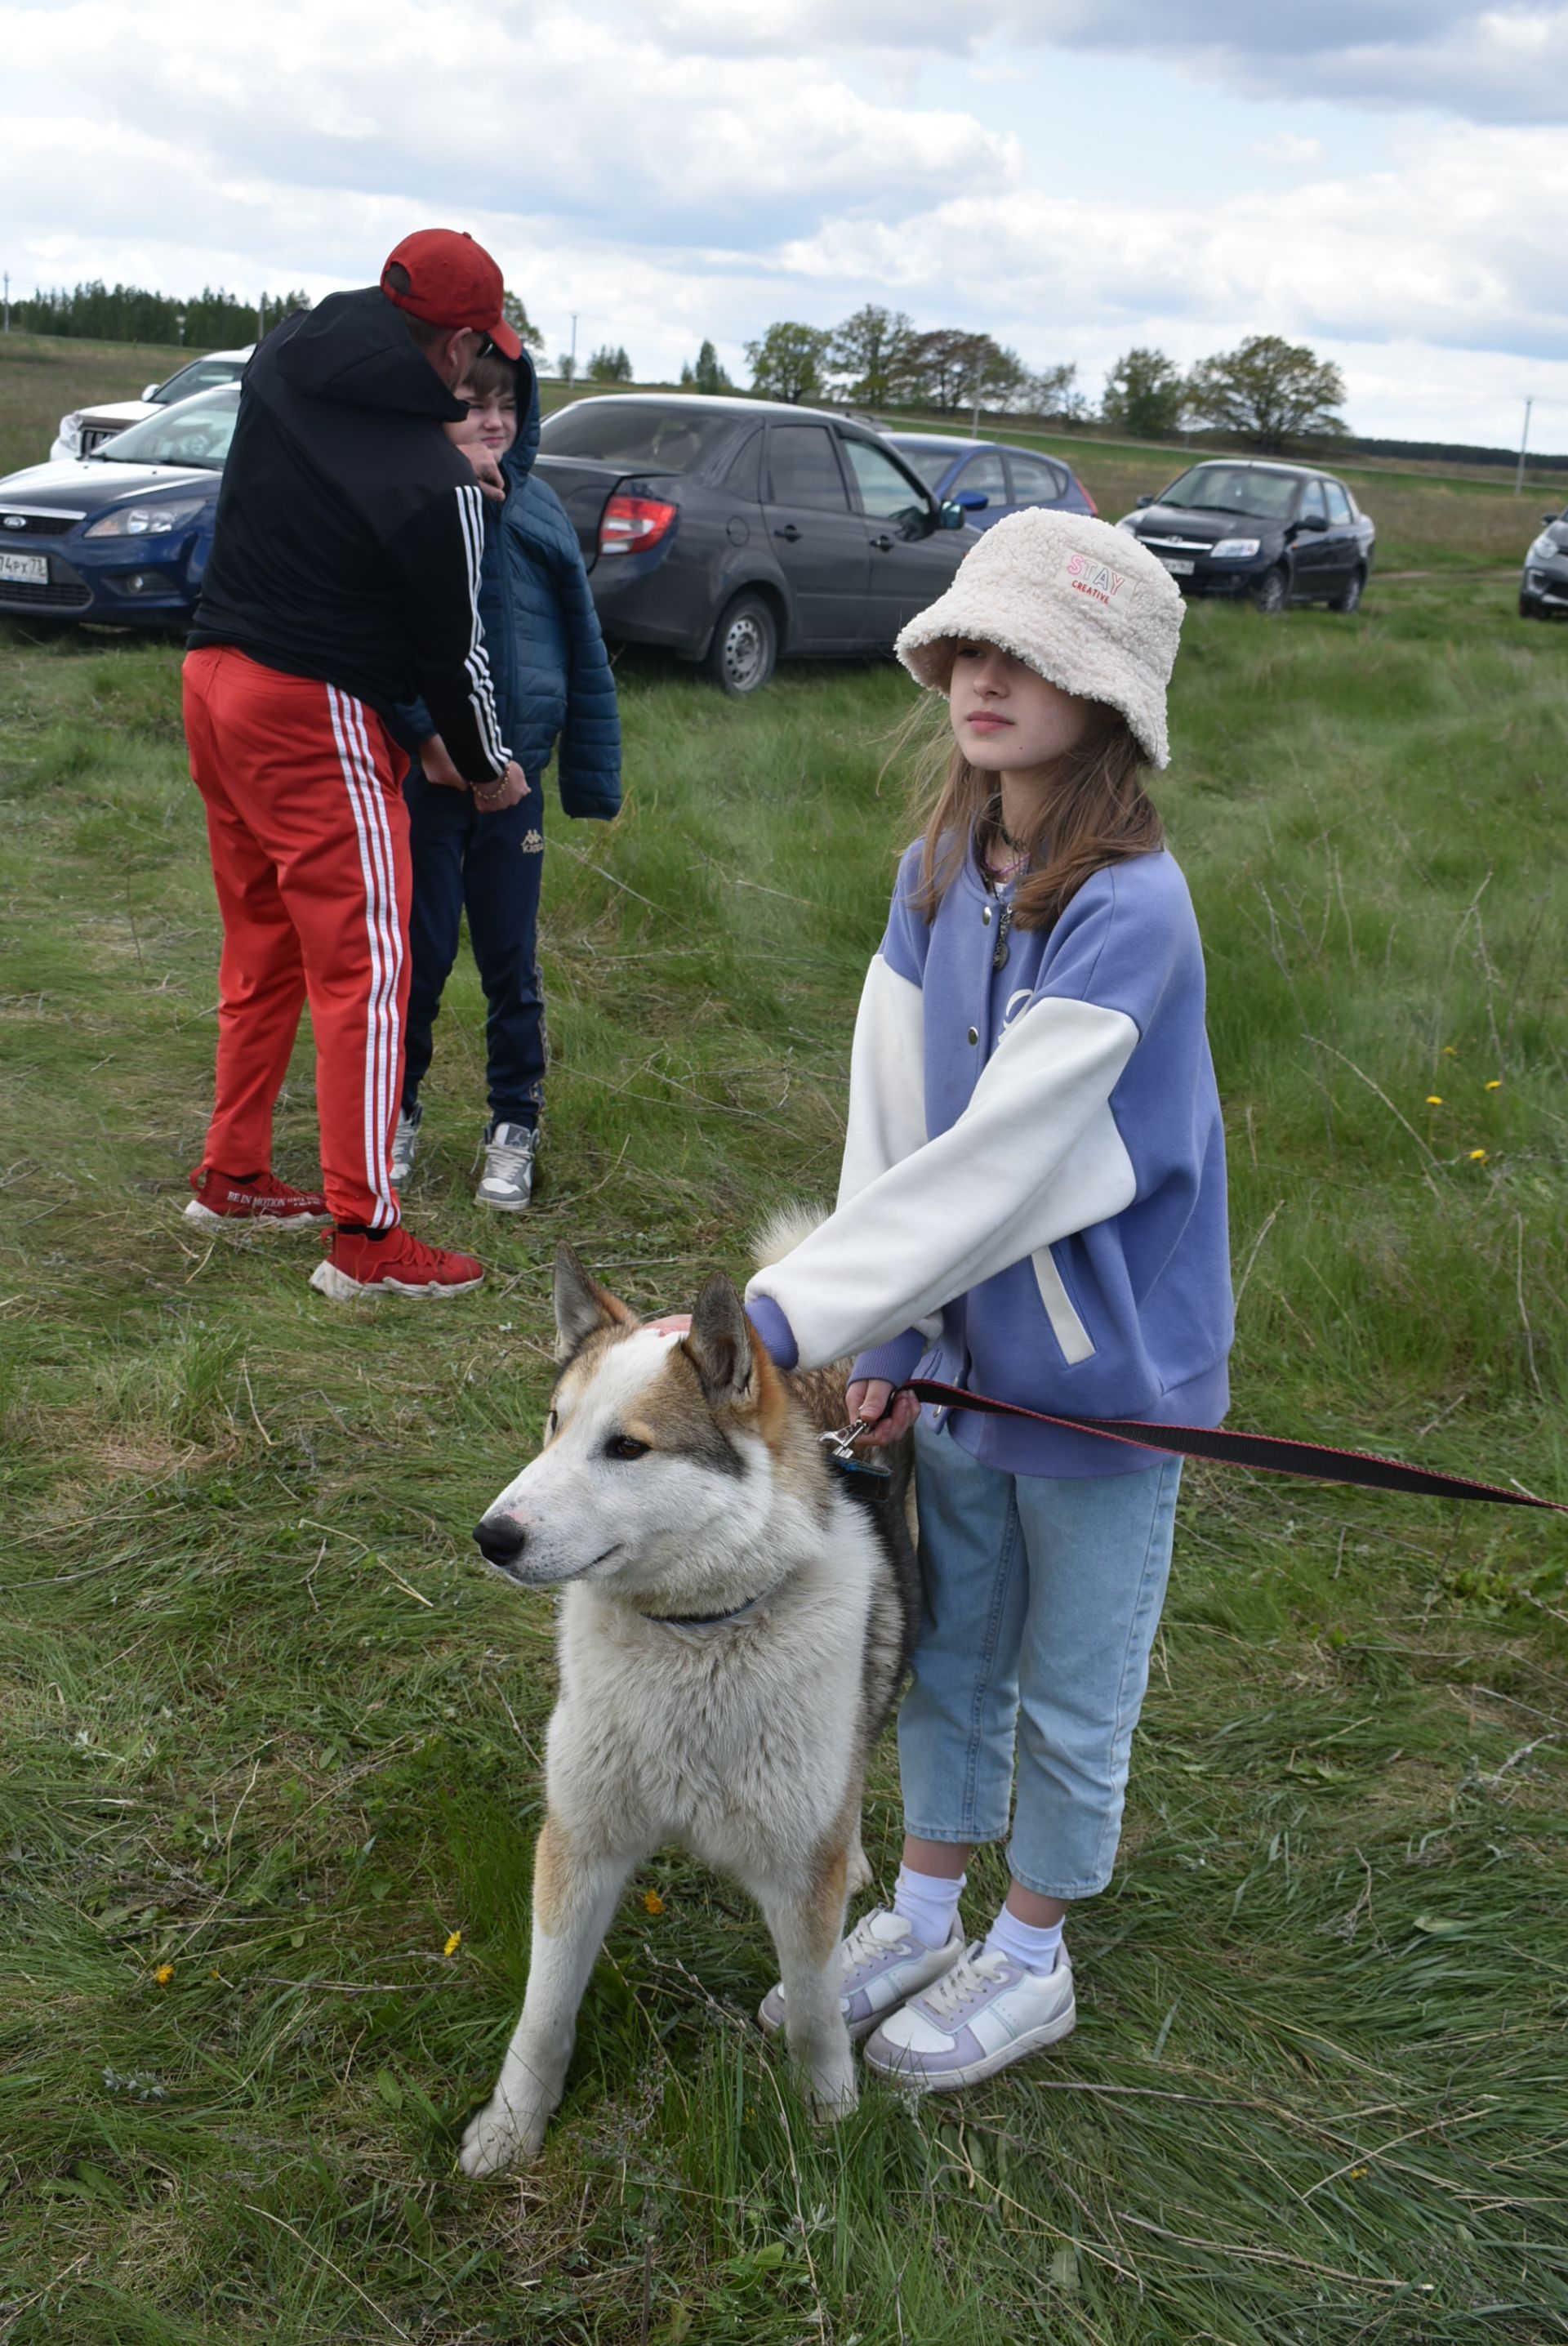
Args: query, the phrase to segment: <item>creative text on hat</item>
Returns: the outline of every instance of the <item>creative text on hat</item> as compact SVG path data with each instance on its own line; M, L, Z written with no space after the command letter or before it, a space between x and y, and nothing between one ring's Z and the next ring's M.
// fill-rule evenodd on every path
M1073 554L1064 566L1064 574L1074 589L1106 606L1132 586L1127 576L1081 554ZM1135 590L1127 592L1127 599L1131 600Z

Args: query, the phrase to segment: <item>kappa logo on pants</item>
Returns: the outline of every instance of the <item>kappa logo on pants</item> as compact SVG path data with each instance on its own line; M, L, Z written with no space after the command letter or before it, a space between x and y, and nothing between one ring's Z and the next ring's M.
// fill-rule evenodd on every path
M536 830L530 830L524 836L521 842L521 852L525 854L541 854L544 851L544 843L542 834Z

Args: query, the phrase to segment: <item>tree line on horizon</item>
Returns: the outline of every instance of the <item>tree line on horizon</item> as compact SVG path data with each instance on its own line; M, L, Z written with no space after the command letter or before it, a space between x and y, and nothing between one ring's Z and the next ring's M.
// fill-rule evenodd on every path
M919 332L906 313L869 303L833 329L820 329L793 321L778 321L745 348L755 393L794 403L832 393L871 408L921 407L939 413L1022 413L1066 427L1099 421L1140 438L1168 440L1187 428L1208 427L1237 434L1271 452L1298 438L1344 434L1344 380L1338 366L1277 335L1256 335L1184 371L1163 351L1140 346L1126 352L1110 368L1097 409L1080 387L1074 363L1034 369L988 334L950 329ZM682 382L698 390L730 389L708 342L694 367L683 370Z

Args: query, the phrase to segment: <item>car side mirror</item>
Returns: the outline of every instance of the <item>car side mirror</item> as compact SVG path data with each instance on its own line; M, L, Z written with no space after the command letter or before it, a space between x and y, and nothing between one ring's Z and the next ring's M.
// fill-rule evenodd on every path
M144 402L150 402L154 400L156 393L158 387L156 383L149 383L144 387L141 397Z
M1542 515L1543 523L1550 526L1560 521L1563 516L1557 512L1549 512Z
M1155 501L1154 495L1147 494L1136 495L1135 499L1135 508L1143 508L1151 505Z
M1316 531L1326 531L1329 525L1326 515L1308 514L1299 516L1294 525L1298 530Z
M966 525L968 516L963 504L960 499L949 498L942 501L938 512L938 526L946 529L961 528Z
M952 501L967 512L978 512L987 508L990 502L988 495L975 490L960 490Z

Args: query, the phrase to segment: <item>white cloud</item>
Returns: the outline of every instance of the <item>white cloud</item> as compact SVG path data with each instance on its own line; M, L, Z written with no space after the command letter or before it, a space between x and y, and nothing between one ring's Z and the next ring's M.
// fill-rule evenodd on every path
M1321 141L1318 138L1288 131L1280 132L1271 138L1254 144L1250 151L1265 161L1294 168L1307 166L1320 160L1324 152Z
M1507 0L1490 7L1467 0L1278 0L1262 8L1253 0L1000 0L981 15L955 10L947 0L667 0L656 20L666 38L716 55L808 55L856 43L871 48L969 53L981 47L1044 46L1169 59L1190 73L1254 96L1441 110L1463 119L1528 123L1568 121L1568 6L1561 0Z
M1349 374L1349 413L1390 402L1502 397L1505 375L1553 397L1568 377L1568 292L1558 256L1568 207L1568 142L1547 129L1405 124L1375 168L1329 172L1319 141L1277 124L1222 189L1176 166L1155 195L1043 136L1034 155L986 120L1033 51L998 44L1011 24L1072 41L1179 47L1184 71L1223 54L1295 72L1338 37L1387 43L1403 29L1411 58L1468 38L1548 59L1564 9L1458 7L1439 0L1283 0L1269 12L1240 0L997 0L981 52L940 73L941 104L921 103L921 65L966 52L952 10L923 1L836 0L836 36L798 54L828 0L668 0L662 18L551 0L487 10L473 0L290 0L228 14L175 0L152 12L103 0L37 7L0 0L0 35L15 109L0 136L0 191L14 289L101 276L188 291L206 282L248 291L365 283L408 228L443 219L482 237L559 350L577 312L580 347L624 342L642 372L673 372L708 335L739 376L742 343L779 316L828 324L867 300L887 300L927 323L981 325L1038 363L1077 358L1090 391L1131 342L1159 343L1184 362L1266 329L1330 348ZM1070 112L1083 63L1058 50L1048 64L1052 99Z

